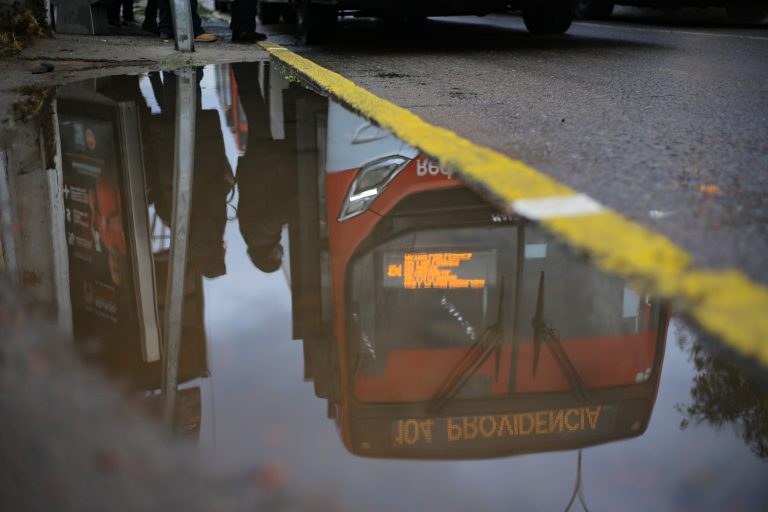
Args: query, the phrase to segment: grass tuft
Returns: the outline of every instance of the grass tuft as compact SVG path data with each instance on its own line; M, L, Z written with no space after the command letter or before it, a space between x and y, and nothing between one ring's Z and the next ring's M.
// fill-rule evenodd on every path
M55 87L51 86L43 87L26 87L19 90L25 97L21 100L13 105L14 120L18 122L24 122L33 118L45 110L54 94Z
M13 16L7 26L0 27L0 56L18 54L36 38L43 38L47 36L47 31L34 15L29 10Z

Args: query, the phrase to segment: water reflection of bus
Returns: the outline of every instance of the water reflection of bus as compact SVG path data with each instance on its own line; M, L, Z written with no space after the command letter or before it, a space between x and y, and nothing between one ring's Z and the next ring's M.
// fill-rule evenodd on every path
M344 345L340 347L342 375L339 411L346 445L354 452L375 455L430 456L487 456L584 446L639 434L647 425L655 395L663 340L658 328L661 317L658 306L640 299L619 280L604 276L581 264L537 228L518 221L493 225L493 212L464 211L449 221L449 209L429 221L415 210L413 218L396 208L398 227L380 240L375 232L349 264L346 287Z
M647 428L655 398L662 360L666 323L661 305L636 294L620 280L595 271L535 225L517 217L503 215L466 188L448 172L392 136L335 105L326 108L318 102L317 110L327 109L327 117L311 116L324 129L324 180L314 189L322 197L310 205L322 217L313 259L303 256L303 262L321 270L314 287L294 281L294 292L310 299L294 301L298 325L314 314L313 329L297 328L296 337L304 339L307 377L314 379L316 393L329 401L329 416L336 419L344 444L351 452L365 456L429 458L489 457L548 450L572 449L639 435ZM292 239L292 275L312 275L297 254L303 247ZM316 313L305 305L315 299Z

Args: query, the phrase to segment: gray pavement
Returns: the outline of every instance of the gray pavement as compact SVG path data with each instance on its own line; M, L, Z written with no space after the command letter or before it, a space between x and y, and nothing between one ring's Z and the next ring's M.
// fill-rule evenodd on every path
M50 38L36 40L19 54L0 58L0 119L4 121L13 116L13 104L23 100L24 92L32 89L49 87L86 79L119 74L133 74L160 69L171 69L183 66L233 62L248 62L269 59L268 54L255 45L230 44L230 32L227 26L227 21L218 17L204 16L204 23L207 31L219 35L220 42L197 45L193 54L177 52L172 41L164 41L155 36L135 28L116 30L117 34L105 35L74 35L54 33ZM32 74L33 70L39 66L40 62L51 63L53 71L43 74Z
M736 26L711 10L665 17L644 11L623 9L609 22L576 22L565 36L531 37L518 17L503 15L433 19L421 24L387 25L370 19L344 20L335 43L320 47L298 47L287 26L267 27L273 39L436 124L523 161L665 235L691 253L700 264L712 267L737 267L764 284L768 282L768 35L767 26Z
M307 510L310 506L329 501L327 496L308 496L303 490L276 479L270 466L257 462L235 475L215 475L189 442L172 439L146 415L139 396L129 396L93 368L86 368L75 355L69 340L46 319L18 302L4 277L0 275L0 378L0 417L4 418L0 440L0 508L4 511L103 511L130 512L140 510L206 511Z

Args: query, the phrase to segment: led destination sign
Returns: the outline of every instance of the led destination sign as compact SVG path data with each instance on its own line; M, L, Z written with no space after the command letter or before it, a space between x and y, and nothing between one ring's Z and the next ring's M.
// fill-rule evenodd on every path
M613 432L616 418L616 405L596 405L561 409L546 410L500 415L489 415L434 418L414 418L393 420L391 427L391 447L396 448L433 448L448 449L465 445L485 445L509 442L514 440L528 442L549 439L583 439Z
M411 289L481 289L495 282L496 266L495 250L483 252L414 252L384 255L384 286Z

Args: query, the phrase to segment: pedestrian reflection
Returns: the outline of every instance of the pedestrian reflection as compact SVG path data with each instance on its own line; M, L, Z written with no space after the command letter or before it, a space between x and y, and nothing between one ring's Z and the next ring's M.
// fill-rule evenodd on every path
M263 94L255 64L232 64L237 83L239 95L248 122L247 147L245 154L238 160L237 179L239 192L238 219L240 232L247 246L248 255L255 266L264 272L275 272L282 264L284 249L280 242L283 226L289 222L296 207L296 189L295 146L291 146L292 140L275 140L271 131L269 104L269 88ZM290 120L285 120L286 124L290 124Z
M218 113L214 110L202 110L200 83L203 73L201 68L197 72L197 97L192 201L188 247L188 260L203 276L211 278L225 274L225 248L223 238L227 215L226 199L233 185L234 177L225 153L219 122ZM147 165L148 189L149 198L159 216L166 225L170 226L173 184L174 115L176 104L176 79L174 74L156 72L149 75L155 97L161 110L161 115L147 115L144 119L146 128L144 142Z

